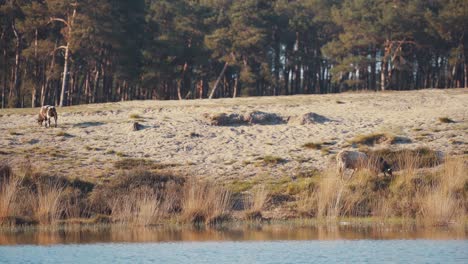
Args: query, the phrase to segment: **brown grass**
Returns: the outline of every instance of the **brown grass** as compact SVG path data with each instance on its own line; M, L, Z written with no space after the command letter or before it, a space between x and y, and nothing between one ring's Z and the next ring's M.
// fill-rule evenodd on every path
M393 144L395 141L396 137L393 135L386 133L373 133L371 134L359 135L355 136L352 140L349 141L349 143L356 144L372 146L376 144L387 143Z
M7 217L12 216L16 213L14 211L15 207L14 204L18 190L18 189L20 182L18 179L14 178L15 179L11 179L0 181L1 185L0 186L0 219ZM1 224L1 220L0 221Z
M124 223L145 226L157 223L160 219L162 207L161 206L161 201L152 189L142 188L127 195L120 196L115 198L110 202L111 210L111 219L116 222L122 222Z
M282 158L277 156L267 155L262 158L264 164L276 165L277 164L286 162L286 160Z
M264 185L259 185L256 189L252 191L251 195L245 197L244 202L246 209L244 213L244 217L249 220L258 220L263 218L262 213L262 211L266 205L270 197L270 193L269 192L265 187Z
M468 178L467 171L468 167L462 157L454 157L446 159L440 173L431 186L428 186L426 192L420 196L421 209L420 216L423 218L424 222L430 225L445 225L463 218L467 209L466 204L466 188L468 185Z
M435 169L418 169L425 159L423 155L419 156L411 152L402 152L398 159L400 163L400 170L392 177L381 177L375 172L372 160L362 168L356 171L352 178L342 179L332 170L325 171L320 177L316 188L311 191L298 195L299 200L297 204L299 211L322 218L334 219L341 216L362 217L372 216L381 218L394 217L402 217L417 218L423 223L430 225L445 225L459 222L466 216L468 189L468 180L466 158L462 157L447 158L442 167Z
M455 121L447 117L440 117L439 120L441 123L455 123Z
M231 192L210 182L202 182L195 180L193 180L186 184L182 205L182 217L183 221L195 224L205 223L211 225L220 223L226 220L232 207L231 202Z
M302 216L322 218L333 220L342 217L375 217L379 218L398 217L415 219L424 225L446 225L465 221L468 204L468 181L466 156L452 157L446 158L438 167L423 167L430 152L405 150L391 153L398 165L393 177L383 177L375 168L378 155L373 152L368 162L355 172L352 177L340 177L334 168L304 176L295 175L294 180L288 175L278 179L265 178L251 179L236 183L233 187L240 185L244 191L233 194L220 183L184 178L173 174L144 170L122 170L109 181L96 186L88 182L47 175L38 174L31 164L26 162L13 174L10 169L0 169L0 218L4 224L12 223L17 224L25 223L22 219L31 219L30 223L53 224L74 219L86 219L93 223L95 218L141 226L159 224L168 221L201 225L218 225L234 216L250 220L260 220L278 209L287 208L296 212L296 217ZM244 183L249 183L245 189Z
M64 210L64 206L61 200L61 196L64 190L64 187L58 183L53 183L53 184L41 186L38 187L37 196L35 197L36 201L32 201L35 205L34 214L35 218L42 224L49 224L57 222Z
M117 169L131 170L132 169L141 169L152 170L161 169L178 166L178 164L168 163L159 163L155 161L147 159L125 158L120 160L119 160L114 163L114 167Z
M320 150L322 147L322 143L320 142L309 142L307 143L306 143L302 146L305 148L317 150Z

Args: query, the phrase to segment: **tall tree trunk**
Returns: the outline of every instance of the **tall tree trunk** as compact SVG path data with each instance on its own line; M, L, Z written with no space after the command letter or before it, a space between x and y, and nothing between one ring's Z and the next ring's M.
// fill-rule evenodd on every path
M7 82L8 70L7 51L6 47L4 47L3 52L4 61L5 65L4 66L3 81L2 94L1 103L1 107L2 109L5 108L5 102L6 92Z
M60 21L64 23L67 27L67 43L65 47L64 46L65 51L64 58L64 66L62 83L59 106L62 107L66 101L65 97L67 93L66 92L68 81L68 71L69 55L70 43L72 35L72 29L74 21L74 19L76 15L76 5L75 3L74 8L71 17L68 17L68 21L61 20L59 19L55 19L56 21Z
M188 63L186 61L183 67L181 79L179 81L177 87L177 95L179 100L181 100L183 99L181 89L184 82L185 78L186 71L188 67Z
M387 63L385 59L386 58L382 58L381 67L380 80L381 91L385 91L386 89L386 81Z
M21 78L20 73L21 51L21 37L14 24L12 26L14 34L16 39L15 50L15 63L13 75L13 86L11 91L14 92L10 95L12 95L10 99L10 105L14 107L20 107L20 92Z
M35 32L34 51L34 79L32 87L31 96L31 106L33 109L36 105L37 89L38 77L39 75L37 54L38 36L38 31L36 27Z
M94 90L92 94L93 94L92 102L95 103L99 102L99 101L101 97L101 90L99 87L100 72L98 68L98 66L96 66L95 72L95 76L93 86Z
M275 95L279 95L279 91L280 89L279 85L280 73L280 45L281 45L279 41L278 33L279 32L275 31L275 37L274 50L275 54L274 61L274 75L275 81L273 94Z
M375 91L376 89L376 51L374 47L371 52L372 59L371 61L371 65L370 82L370 88Z
M66 90L67 86L68 78L68 66L69 48L69 43L67 43L67 45L65 48L64 62L64 66L61 91L60 97L60 101L59 106L62 107L64 106Z
M230 63L226 61L223 68L214 85L210 93L209 98L210 99L212 99L220 81L226 70L229 64Z
M46 73L46 77L42 87L41 90L41 106L44 106L46 102L46 97L48 92L49 86L50 81L53 70L55 66L55 52L53 52L52 55L51 64L48 73ZM55 45L56 48L57 44L57 42Z
M468 88L468 49L464 49L466 50L463 52L464 63L463 64L463 69L465 77L464 81L465 83L464 87L467 88Z
M238 97L237 96L238 90L238 77L235 77L234 82L233 97L234 98Z

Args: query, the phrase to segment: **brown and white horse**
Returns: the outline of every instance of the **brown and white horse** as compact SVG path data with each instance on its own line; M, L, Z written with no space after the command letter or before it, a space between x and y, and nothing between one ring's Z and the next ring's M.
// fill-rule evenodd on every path
M38 121L39 125L42 126L42 124L45 120L45 127L50 127L50 121L53 117L55 122L55 127L57 127L57 121L58 117L57 112L55 106L46 105L41 107L39 112Z

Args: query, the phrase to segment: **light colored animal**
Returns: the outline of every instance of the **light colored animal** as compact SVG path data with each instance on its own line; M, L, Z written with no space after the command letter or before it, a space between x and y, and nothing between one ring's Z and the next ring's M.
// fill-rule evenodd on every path
M369 163L369 159L368 155L362 152L356 151L342 150L337 154L336 159L339 173L342 177L346 169L352 169L353 171L352 176L357 169L365 167L370 165ZM376 163L375 169L378 173L383 172L385 177L389 174L392 177L392 170L391 165L386 162L383 158L379 158Z
M42 124L45 120L45 127L50 127L50 123L52 118L54 118L55 123L55 127L57 127L57 123L58 115L55 106L46 105L41 107L39 112L38 121L39 125L42 126Z

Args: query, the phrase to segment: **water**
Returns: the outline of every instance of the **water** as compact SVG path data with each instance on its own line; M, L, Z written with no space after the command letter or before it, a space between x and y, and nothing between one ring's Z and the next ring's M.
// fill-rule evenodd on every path
M54 230L25 230L13 232L0 232L0 263L237 263L412 263L468 263L468 243L466 230L437 229L433 230L406 228L326 226L322 227L302 227L266 226L268 227L230 229L226 230L169 229L112 227L104 228L78 228Z

